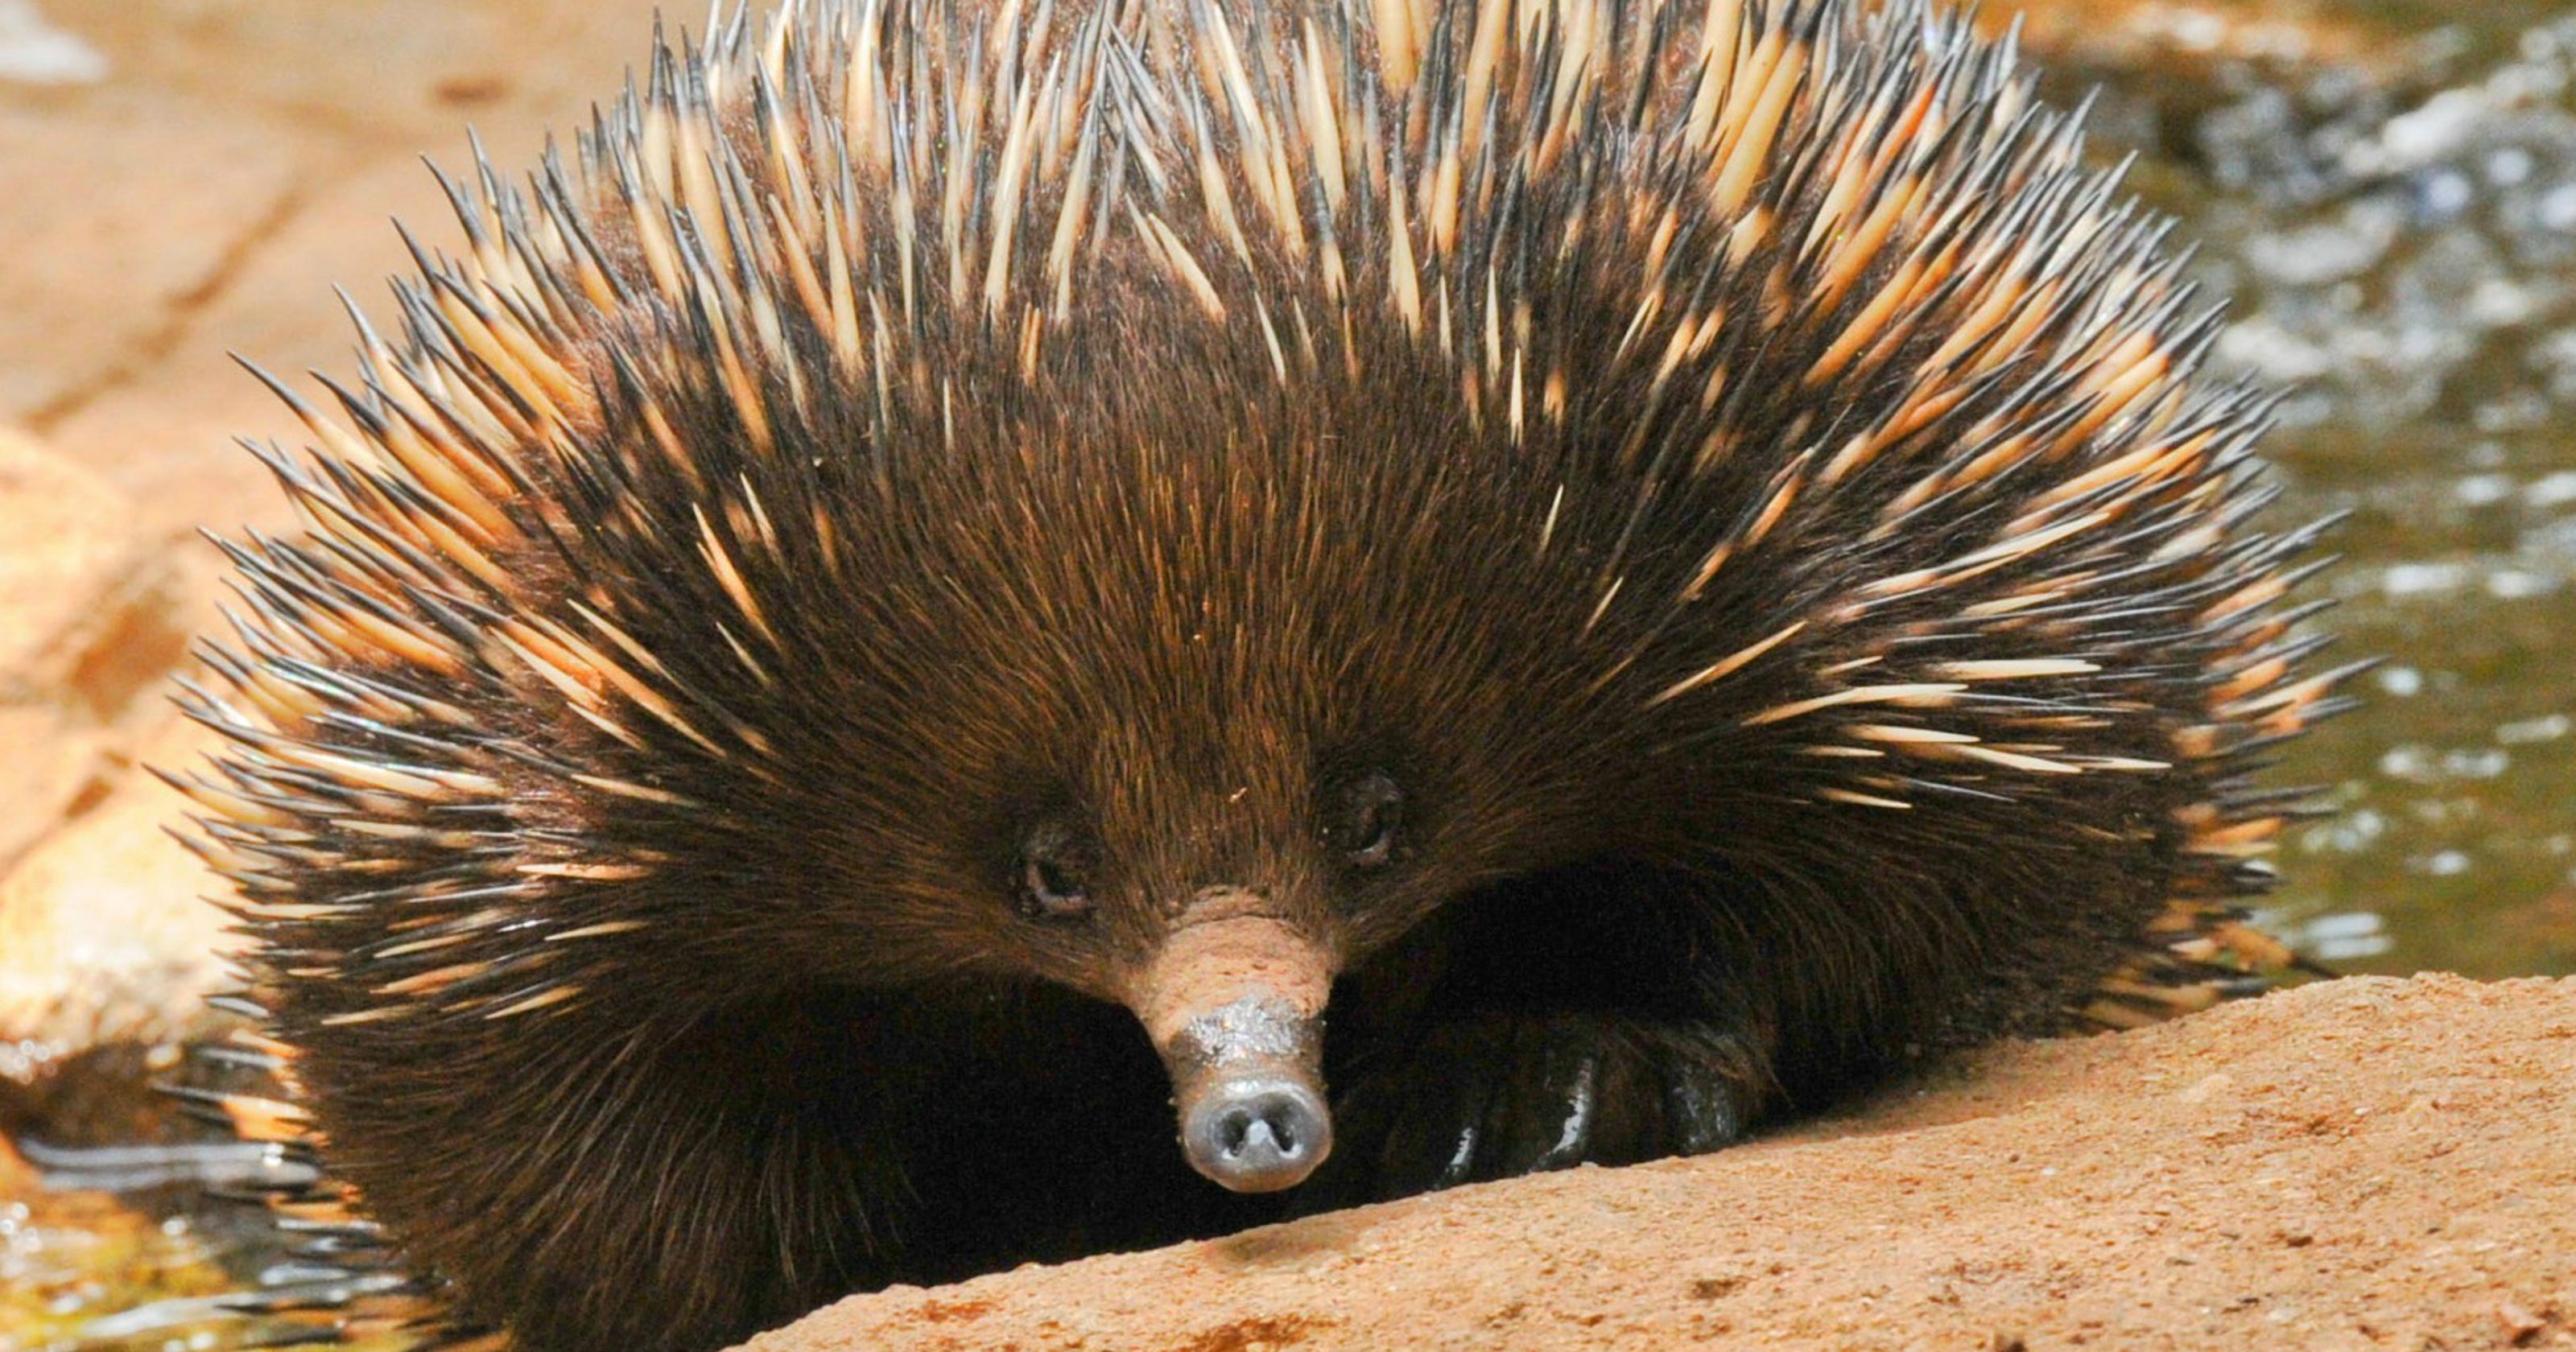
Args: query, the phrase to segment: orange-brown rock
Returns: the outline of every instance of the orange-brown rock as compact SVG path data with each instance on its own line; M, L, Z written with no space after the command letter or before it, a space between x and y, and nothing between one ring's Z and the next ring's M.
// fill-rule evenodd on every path
M1828 1122L1702 1159L1540 1176L1310 1219L1210 1242L854 1298L748 1345L757 1352L1190 1352L1359 1349L1976 1349L2491 1348L2576 1345L2576 979L2480 983L2435 977L2326 982L2127 1035L2000 1048L1915 1090Z
M193 1014L214 978L215 914L197 899L203 883L160 830L178 799L132 771L144 737L173 722L161 691L188 638L173 609L173 569L163 550L135 529L126 495L23 435L0 428L0 691L0 969L0 1040L67 1049L86 1044L99 1031L163 1026L177 1010Z
M113 739L101 735L123 719L146 691L153 692L186 643L168 613L168 566L134 530L124 496L23 434L0 425L0 745L8 749L0 764L0 869L108 772L100 762Z

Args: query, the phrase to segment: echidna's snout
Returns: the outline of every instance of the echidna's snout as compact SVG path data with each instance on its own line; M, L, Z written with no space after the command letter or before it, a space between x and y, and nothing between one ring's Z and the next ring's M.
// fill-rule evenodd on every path
M1332 1149L1332 1125L1321 1077L1322 1012L1335 967L1327 947L1267 911L1258 895L1234 889L1201 890L1173 927L1155 960L1139 976L1129 999L1171 1074L1183 1150L1197 1172L1234 1192L1282 1191L1305 1180Z
M1333 1140L1330 1113L1315 1088L1293 1080L1228 1079L1184 1107L1180 1137L1191 1164L1203 1175L1234 1192L1256 1193L1282 1190L1302 1182L1328 1154Z

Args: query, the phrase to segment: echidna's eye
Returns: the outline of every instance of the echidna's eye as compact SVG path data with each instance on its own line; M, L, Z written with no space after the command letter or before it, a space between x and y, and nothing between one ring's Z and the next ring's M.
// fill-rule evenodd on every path
M1053 920L1075 920L1087 918L1094 909L1081 850L1071 833L1052 824L1033 831L1023 846L1018 880L1019 900L1023 913L1033 918Z
M1327 841L1354 867L1372 869L1392 863L1397 855L1402 824L1403 793L1398 785L1383 773L1371 773L1343 785L1326 828Z

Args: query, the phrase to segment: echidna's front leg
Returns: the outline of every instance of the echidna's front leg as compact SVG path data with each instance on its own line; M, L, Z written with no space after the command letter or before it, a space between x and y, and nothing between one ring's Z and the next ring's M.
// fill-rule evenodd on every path
M1763 1112L1767 1078L1754 1038L1718 1024L1661 1021L1624 1013L1581 1011L1499 1011L1440 1017L1395 1057L1364 1068L1336 1107L1342 1145L1300 1196L1301 1209L1320 1209L1586 1163L1619 1164L1712 1150L1738 1141Z

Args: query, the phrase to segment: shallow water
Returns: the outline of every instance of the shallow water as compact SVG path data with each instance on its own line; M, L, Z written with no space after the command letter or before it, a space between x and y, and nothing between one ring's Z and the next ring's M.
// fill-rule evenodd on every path
M2202 86L2111 74L2099 139L2104 153L2140 152L2139 188L2202 244L2198 272L2233 308L2217 361L2293 389L2271 449L2286 485L2285 517L2350 514L2332 542L2346 560L2318 585L2342 605L2322 623L2345 636L2339 652L2386 659L2358 684L2366 705L2293 749L2280 776L2330 785L2338 815L2294 831L2283 854L2274 921L2311 953L2345 970L2406 972L2436 967L2480 976L2576 972L2576 678L2565 668L2576 627L2576 18L2555 4L2350 5L2353 16L2388 23L2399 69L2377 83L2334 71L2212 71Z

